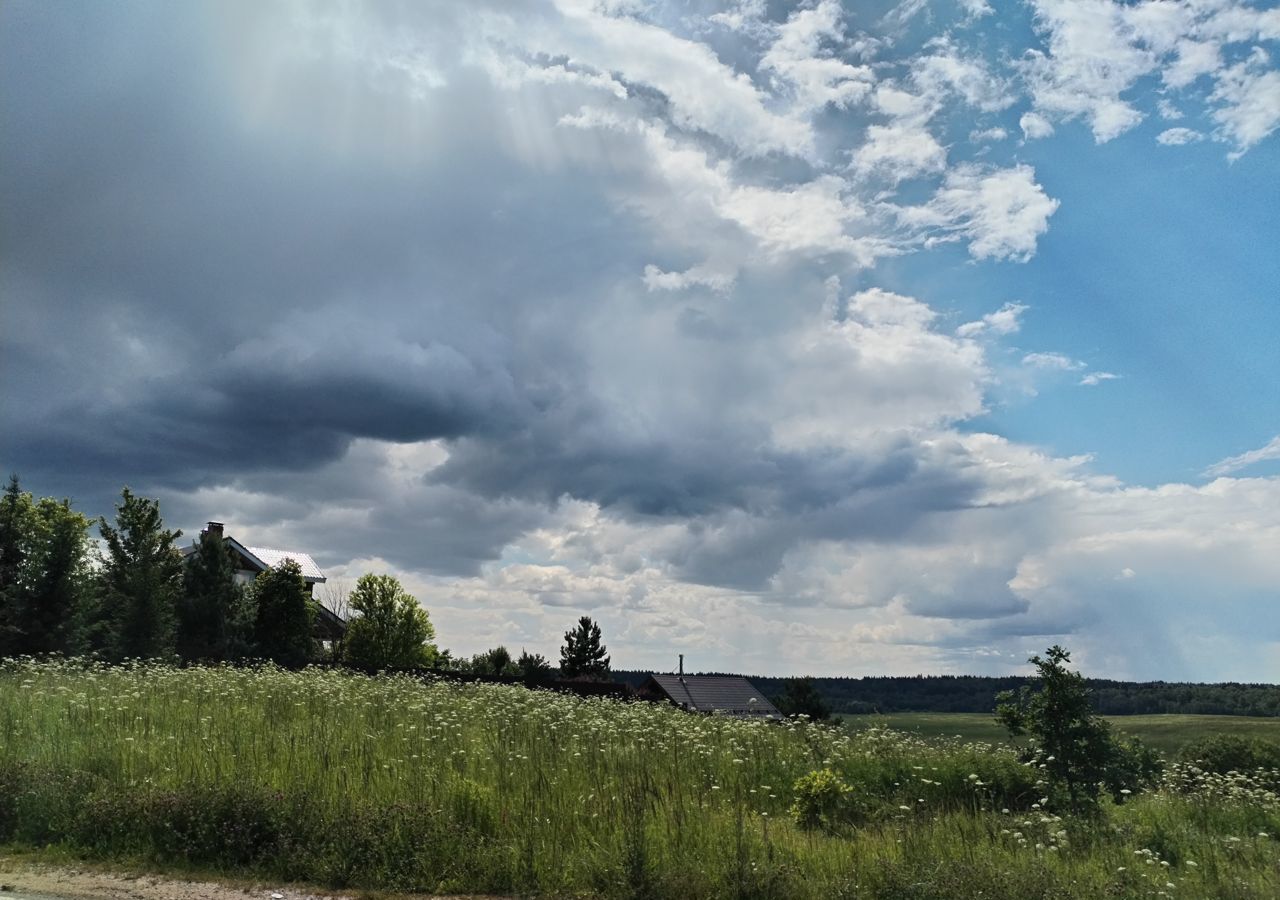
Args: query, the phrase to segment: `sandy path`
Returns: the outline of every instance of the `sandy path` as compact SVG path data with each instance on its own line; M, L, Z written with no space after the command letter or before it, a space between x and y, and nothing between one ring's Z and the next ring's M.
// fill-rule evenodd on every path
M500 900L476 896L446 898L417 895L362 892L357 895L319 893L298 886L245 883L239 885L168 878L160 875L113 873L74 866L53 865L0 856L0 900L353 900L375 896L383 900Z

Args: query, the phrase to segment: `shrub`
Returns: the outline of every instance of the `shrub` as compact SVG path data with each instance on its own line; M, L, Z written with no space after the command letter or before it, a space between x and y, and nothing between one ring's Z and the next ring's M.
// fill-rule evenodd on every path
M1224 775L1229 771L1248 772L1258 769L1280 769L1280 743L1260 739L1228 735L1218 735L1187 744L1178 755L1182 761L1195 764L1208 771Z
M829 832L850 821L851 804L847 801L853 789L837 774L828 767L808 773L797 780L794 785L795 799L790 809L793 820L800 826L807 829L820 829Z

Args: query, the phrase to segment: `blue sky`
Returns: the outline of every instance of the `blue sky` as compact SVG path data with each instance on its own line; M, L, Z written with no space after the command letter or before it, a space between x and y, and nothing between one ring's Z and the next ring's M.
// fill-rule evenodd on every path
M1280 8L1247 0L917 0L875 4L614 0L456 4L124 3L73 7L15 1L0 8L0 376L0 460L36 493L70 496L90 514L109 513L122 484L160 499L167 520L192 534L213 518L246 543L309 551L340 586L368 570L396 573L430 610L444 645L465 654L500 644L555 656L563 631L582 613L600 619L616 665L667 668L681 651L693 668L812 674L1023 671L1027 655L1060 641L1089 673L1133 678L1273 680L1280 669L1280 454L1279 253Z

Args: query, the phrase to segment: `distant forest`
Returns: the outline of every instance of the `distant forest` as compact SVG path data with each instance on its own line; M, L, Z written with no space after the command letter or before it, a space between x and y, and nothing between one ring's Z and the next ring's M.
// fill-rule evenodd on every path
M1030 681L1027 677L941 676L920 675L907 677L813 678L813 686L835 713L860 714L908 712L994 712L996 693L1006 690L1015 690ZM1087 679L1097 712L1106 715L1152 714L1168 713L1261 716L1280 716L1280 686L1268 684L1222 683L1127 682L1102 679ZM760 691L771 698L783 694L787 678L747 676ZM649 671L613 671L614 679L637 686L649 676Z

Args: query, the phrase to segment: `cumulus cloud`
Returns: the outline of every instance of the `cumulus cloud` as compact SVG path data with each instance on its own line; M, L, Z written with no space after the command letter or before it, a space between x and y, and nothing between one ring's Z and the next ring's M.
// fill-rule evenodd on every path
M1038 56L993 52L973 36L990 5L966 0L948 13L964 27L922 36L943 13L908 2L877 33L829 0L783 14L744 0L704 22L649 4L425 4L400 8L220 7L92 8L76 24L41 5L6 4L0 38L0 135L11 135L0 177L3 461L37 491L72 495L88 513L107 513L121 483L162 498L167 519L190 530L212 517L259 544L305 548L336 576L392 570L430 607L445 644L467 654L501 642L549 654L578 610L595 614L630 665L662 665L671 647L698 647L713 664L766 671L936 671L1019 665L1027 643L1079 637L1117 673L1159 669L1160 653L1125 659L1113 623L1135 621L1156 596L1204 617L1191 588L1152 573L1220 570L1242 613L1257 612L1249 592L1273 578L1275 486L1264 478L1136 491L1093 471L1093 463L987 434L992 392L1011 368L1095 386L1114 377L1063 354L1019 347L1041 302L949 294L942 276L903 285L888 260L958 241L976 264L1031 260L1058 206L1012 142L979 150L964 141L1002 142L1017 122L1030 140L1077 116L1105 135L1141 113L1130 74L1153 60L1171 97L1204 91L1213 136L1243 152L1270 133L1270 62L1235 45L1269 39L1272 16L1211 16L1184 4L1094 9L1121 26L1116 42L1063 4L1040 3ZM1191 672L1222 672L1185 633L1170 636ZM1267 457L1266 447L1211 467L1224 475Z
M923 206L902 208L898 214L909 227L935 229L944 233L942 240L963 238L968 241L970 255L976 259L996 258L1026 261L1034 254L1038 237L1048 229L1048 220L1058 208L1059 201L1049 197L1035 180L1035 170L1024 164L1003 170L972 164L962 164L948 172L943 185L929 202Z
M843 109L863 99L870 90L875 78L871 68L865 65L855 66L843 61L838 54L845 41L843 12L837 0L824 0L814 8L797 10L778 28L775 40L761 59L760 68L771 73L787 92L793 95L801 111L819 110L828 105ZM824 44L832 44L832 51L824 51Z
M1030 49L1021 64L1039 119L1023 120L1027 139L1045 135L1051 120L1086 119L1098 143L1109 141L1137 125L1145 117L1133 94L1142 78L1158 72L1164 88L1179 92L1192 91L1203 78L1212 85L1205 97L1223 140L1236 144L1232 156L1239 156L1272 132L1277 123L1279 77L1265 49L1256 42L1275 41L1280 35L1280 17L1275 9L1257 9L1250 3L1233 0L1205 4L1182 0L1152 0L1131 4L1107 0L1034 0L1036 24L1048 41L1045 50ZM1169 97L1160 97L1156 105L1166 119L1181 116ZM1243 62L1227 63L1242 47L1248 50Z

